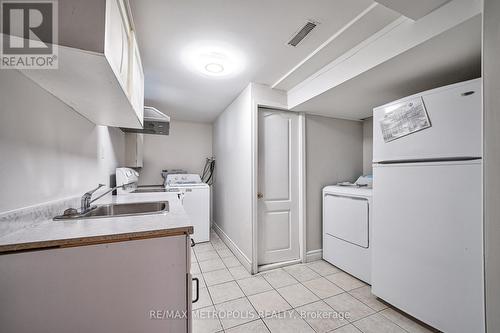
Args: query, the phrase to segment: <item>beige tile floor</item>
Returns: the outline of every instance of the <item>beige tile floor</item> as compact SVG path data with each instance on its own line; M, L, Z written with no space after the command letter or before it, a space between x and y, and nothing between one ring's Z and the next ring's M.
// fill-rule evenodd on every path
M329 332L342 333L415 333L434 332L382 302L372 295L369 286L337 268L322 260L290 266L260 273L254 276L250 275L220 238L212 231L211 242L198 244L192 250L192 275L200 279L200 300L193 305L193 333L212 333L216 332L239 333L281 333L306 332L317 333Z

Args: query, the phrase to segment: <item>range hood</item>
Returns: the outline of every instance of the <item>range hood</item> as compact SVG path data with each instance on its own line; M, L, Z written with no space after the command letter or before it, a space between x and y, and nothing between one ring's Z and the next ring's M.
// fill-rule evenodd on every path
M123 132L134 133L152 134L163 135L169 135L170 123L170 117L165 115L154 107L150 107L144 106L144 116L143 129L123 128L119 127Z

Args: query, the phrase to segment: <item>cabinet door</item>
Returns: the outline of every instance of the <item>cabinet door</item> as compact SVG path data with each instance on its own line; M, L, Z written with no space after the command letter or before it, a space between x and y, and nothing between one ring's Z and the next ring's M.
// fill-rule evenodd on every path
M192 311L193 289L193 282L192 284L193 278L191 272L191 240L189 236L187 236L186 249L186 254L187 278L186 289L187 295L187 333L192 333ZM196 290L196 297L199 297L199 283Z
M2 333L98 332L187 332L189 317L184 316L176 319L162 318L166 311L182 314L189 309L187 291L190 286L186 279L188 273L186 248L190 237L182 236L172 236L159 238L38 251L11 254L0 256L0 329Z
M131 33L130 26L126 12L124 2L119 0L106 0L106 16L105 49L105 55L114 73L121 85L124 91L128 93L130 65L130 57Z
M130 97L132 105L137 114L137 115L142 124L143 123L144 109L144 77L141 59L139 50L134 31L131 38L132 43L131 62L130 85Z

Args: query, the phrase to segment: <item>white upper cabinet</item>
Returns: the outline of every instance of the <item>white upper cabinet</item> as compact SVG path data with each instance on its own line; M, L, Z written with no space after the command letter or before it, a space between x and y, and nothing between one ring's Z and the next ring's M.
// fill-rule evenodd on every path
M124 2L119 0L112 0L107 2L104 54L125 91L129 91L129 78L131 69L130 62L130 55L133 51L132 40L132 33L126 7Z
M134 31L134 26L128 0L66 0L59 2L59 30L58 69L42 70L21 70L25 75L95 124L119 127L143 128L144 78L140 54Z
M129 77L131 102L139 117L143 120L144 112L144 77L142 64L139 50L134 31L132 33L131 39L132 43L131 48L132 52L130 56L131 56L131 68Z

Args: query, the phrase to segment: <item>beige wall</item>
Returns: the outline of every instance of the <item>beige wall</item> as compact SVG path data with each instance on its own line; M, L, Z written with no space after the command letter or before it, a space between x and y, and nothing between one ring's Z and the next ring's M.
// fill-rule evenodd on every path
M492 333L500 331L500 204L500 179L499 175L500 165L500 64L499 56L500 52L500 0L484 0L484 45L483 60L484 96L484 211L485 233L486 305L487 332Z
M206 159L212 156L212 124L179 121L173 120L170 125L170 133L168 136L160 135L144 135L143 158L143 167L141 171L140 184L160 184L164 181L160 174L163 169L184 169L191 173L196 173L201 175Z
M107 184L114 182L114 170L124 159L124 134L118 129L94 125L56 98L15 70L0 70L0 183L2 187L0 198L0 213L20 208L79 195L101 183Z
M373 149L373 117L369 117L363 121L363 174L372 174Z
M322 197L321 192L323 187L343 181L354 181L363 172L363 127L361 122L307 115L306 120L306 186L307 234L306 247L307 251L322 249Z

